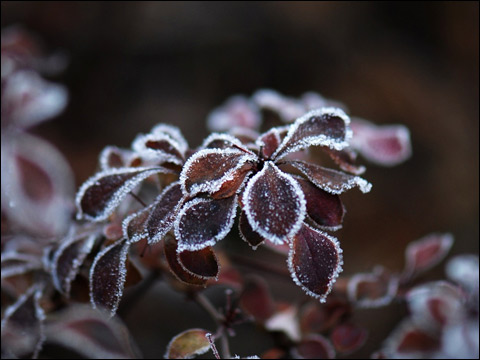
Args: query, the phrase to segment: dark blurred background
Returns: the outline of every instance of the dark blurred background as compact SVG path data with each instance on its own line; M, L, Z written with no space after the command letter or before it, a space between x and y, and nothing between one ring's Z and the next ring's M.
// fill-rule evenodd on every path
M49 51L62 50L69 56L69 66L53 81L65 84L70 92L69 106L61 116L33 130L52 141L67 157L76 174L77 186L95 172L98 152L107 144L128 147L137 133L146 132L157 122L167 122L180 126L192 146L198 146L206 133L205 120L208 113L231 95L239 93L250 95L257 89L267 87L293 97L312 90L347 104L351 114L380 124L401 123L410 128L413 146L413 157L404 164L390 169L369 165L365 177L374 184L372 192L365 196L355 189L344 196L347 213L343 229L336 233L344 248L345 274L369 270L377 263L396 271L404 265L403 251L407 243L431 232L452 232L456 240L452 253L478 252L479 225L479 168L479 53L478 2L294 2L137 2L133 3L91 2L7 2L1 4L2 27L20 23L41 37ZM364 350L367 355L390 332L400 314L373 311L365 313L383 321ZM159 335L158 349L169 340ZM440 278L444 272L440 266L432 278ZM150 349L144 355L153 356L161 350ZM171 334L183 330L178 323Z

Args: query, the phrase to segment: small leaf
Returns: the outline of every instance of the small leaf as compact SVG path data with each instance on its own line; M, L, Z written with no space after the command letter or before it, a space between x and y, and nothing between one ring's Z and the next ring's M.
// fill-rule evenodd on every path
M42 348L45 339L44 330L44 324L45 314L39 303L42 296L42 289L35 285L28 289L26 293L20 296L16 302L5 309L4 315L1 323L2 343L2 352L4 348L16 357L28 357L37 358Z
M97 307L106 308L112 316L115 314L122 296L126 277L126 265L127 257L130 245L126 240L122 240L110 245L97 254L90 269L90 298L93 308Z
M220 149L235 148L240 148L244 149L244 147L240 141L235 137L231 135L223 133L212 133L204 140L202 144L201 149Z
M88 358L121 359L141 358L137 348L125 325L120 321L118 317L111 318L103 312L93 310L87 305L75 304L71 304L63 310L50 315L46 327L47 342L60 345L76 352Z
M187 194L192 196L201 192L206 192L211 194L219 191L224 183L230 182L242 174L245 174L252 166L247 162L255 160L255 156L241 151L237 149L205 149L197 152L188 159L184 166L180 176L183 191ZM234 183L239 186L242 184Z
M320 300L321 302L325 302L327 296L330 292L339 274L342 270L342 251L338 243L337 239L307 225L303 224L298 233L294 236L288 261L289 270L294 281L299 286L309 295Z
M272 155L277 149L280 144L281 140L279 130L276 128L272 128L267 132L261 135L258 139L256 143L262 150L262 155L264 159L269 159Z
M127 166L130 158L132 157L131 151L121 149L115 146L106 146L102 151L99 156L99 160L100 166L102 170L107 170L115 168L121 168Z
M164 240L164 253L170 269L177 279L187 284L192 285L201 286L205 286L207 282L207 278L202 278L186 270L179 261L179 258L177 248L177 241L171 236L166 236Z
M76 234L71 234L64 239L53 255L52 267L51 271L54 285L57 290L66 295L69 296L71 284L77 275L85 259L89 254L95 242L96 236L95 234L91 235L73 236Z
M179 165L182 165L184 161L184 153L183 153L180 145L168 135L162 133L154 134L150 134L144 135L140 135L132 142L132 149L144 159L154 161L159 165L163 163L167 162Z
M345 354L349 354L357 350L363 346L367 338L368 334L367 330L361 327L351 323L342 323L335 327L331 333L330 338L334 346L339 353Z
M161 241L164 237L172 228L176 217L182 204L183 196L181 186L179 182L174 182L166 188L163 191L155 200L152 209L151 209L145 226L148 234L148 243L153 244Z
M266 240L262 236L255 232L251 227L244 211L242 211L239 220L239 231L241 238L245 241L251 246L253 250L256 250L258 246Z
M215 254L211 247L209 247L196 251L184 251L178 254L178 260L181 265L186 271L191 273L196 276L207 279L210 278L215 278L218 276L220 268Z
M272 162L266 161L263 169L250 179L244 192L243 199L245 205L243 209L246 215L252 230L264 237L275 243L282 243L295 234L299 229L304 219L306 211L306 205L304 196L302 191L295 179L280 170Z
M78 211L77 218L85 218L91 221L98 222L107 219L126 196L132 190L143 181L150 176L159 173L169 173L171 171L162 167L155 167L151 168L128 168L112 169L98 173L86 181L81 187L76 198L76 203Z
M351 132L348 126L350 122L349 118L341 109L335 108L320 108L322 109L313 110L299 118L292 124L286 136L276 151L272 156L273 159L278 159L285 156L290 153L302 150L312 146L325 146L337 150L341 150L349 145L348 141L351 139Z
M211 112L208 117L207 122L207 127L212 131L227 131L235 127L241 128L258 129L261 123L261 119L259 111L255 104L243 96L234 96L227 100L225 104Z
M149 205L149 206L142 209L137 212L130 215L123 220L122 225L122 231L123 235L128 241L131 244L135 243L149 236L145 228L145 225L152 209L153 204Z
M411 243L407 246L405 254L406 262L405 268L403 274L404 277L411 278L430 269L441 261L446 256L454 242L453 235L446 233L448 234L431 234Z
M159 135L165 135L169 136L173 140L174 140L178 146L178 148L182 154L186 154L188 148L188 144L178 127L168 124L161 123L157 125L152 128L151 133L156 136Z
M330 341L321 335L316 334L314 335L312 334L302 339L298 345L291 351L297 359L335 359L335 350Z
M175 235L178 240L178 252L186 251L196 251L206 247L215 245L216 242L222 240L231 230L236 213L237 201L237 196L223 199L214 199L196 198L186 203L181 210L176 219L175 224Z
M412 152L409 129L402 125L389 125L377 126L360 118L354 118L351 125L353 133L351 144L353 148L357 150L360 154L368 160L379 165L386 166L395 166L407 160L411 155Z
M164 357L167 359L190 359L196 355L200 355L205 353L210 350L210 344L206 336L209 332L205 330L201 329L189 329L175 336L170 342L167 347L166 353Z
M343 172L327 168L314 164L307 163L302 161L288 161L287 163L293 166L299 170L314 184L321 189L333 194L340 194L356 186L364 193L370 192L372 185L367 181L360 177L347 174Z
M250 276L246 281L244 288L240 296L240 306L249 314L253 316L256 320L261 322L265 321L273 315L274 309L274 303L267 283L263 278L256 276Z
M350 148L346 148L339 151L325 147L323 150L328 153L331 159L343 170L351 173L357 175L363 174L366 170L365 166L357 165L355 163L357 156L356 152Z

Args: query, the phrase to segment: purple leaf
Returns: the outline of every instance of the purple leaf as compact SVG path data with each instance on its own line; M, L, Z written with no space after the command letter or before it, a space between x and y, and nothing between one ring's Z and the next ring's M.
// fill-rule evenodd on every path
M107 309L112 317L115 314L122 296L126 277L126 264L128 252L130 245L126 240L122 240L110 245L97 254L90 269L90 299L93 307L96 308L98 307Z
M16 357L28 357L37 358L45 340L44 329L44 324L45 314L39 303L42 296L42 290L39 286L34 285L13 304L6 308L4 314L1 324L2 342L2 348L7 350Z
M131 244L138 242L143 239L148 237L148 234L145 228L145 225L152 209L153 204L149 205L149 206L142 209L137 212L130 215L123 220L122 225L122 231L123 235L128 241Z
M252 230L264 237L275 243L282 243L295 234L299 229L305 217L306 207L305 199L300 187L294 178L280 170L271 162L267 160L262 170L250 179L246 187L243 197L244 205L244 211Z
M337 150L341 150L348 146L351 136L351 132L348 127L350 120L346 114L341 109L335 108L324 108L313 110L299 118L292 124L287 134L280 145L277 150L271 157L277 159L286 156L287 154L302 150L312 146L325 146Z
M217 149L238 148L245 149L243 145L240 140L233 136L228 134L222 133L212 133L204 140L202 144L201 149Z
M46 328L47 342L60 345L76 352L88 358L118 359L135 358L141 357L136 346L125 325L120 321L118 317L110 318L108 314L91 309L88 305L73 304L59 312L50 315Z
M275 305L267 283L263 278L256 276L252 276L247 279L240 297L240 306L249 314L253 316L256 320L261 322L265 321L273 315L275 309Z
M331 169L301 161L288 161L287 163L293 166L299 170L314 184L321 189L333 194L340 194L356 186L364 193L370 192L372 185L367 181L360 177L347 174L343 172Z
M165 135L169 136L173 140L174 140L179 149L182 154L186 154L189 147L187 142L178 127L172 125L160 123L152 128L151 133L156 136L159 135Z
M151 210L145 225L148 235L148 243L151 244L161 241L168 231L172 229L176 217L182 204L183 196L181 186L179 182L174 182L166 188L163 191L156 199Z
M217 278L220 269L218 261L212 247L208 247L197 251L184 251L180 253L177 253L178 261L183 268L188 272L200 278L204 279L213 278Z
M181 210L176 219L175 224L175 235L178 240L178 252L186 251L196 251L209 246L213 246L217 241L221 240L227 235L231 228L236 214L237 200L237 196L221 199L196 198L186 203Z
M272 155L277 149L280 144L281 140L279 130L276 128L272 128L267 132L261 135L258 139L256 143L261 149L262 153L261 156L265 159L269 159Z
M342 270L342 251L338 243L337 239L327 234L303 224L298 233L294 236L288 260L288 264L291 275L296 284L302 288L307 294L315 298L318 298L321 302L325 302L327 296L330 292L339 274Z
M152 175L160 173L170 173L171 171L162 167L154 167L150 168L128 168L112 169L98 173L86 181L81 187L76 198L76 202L78 211L77 218L81 219L82 217L88 220L96 222L102 221L108 218L119 204L128 194L132 190L147 178Z
M132 152L128 150L121 149L115 146L106 146L102 151L99 156L99 160L100 166L102 170L107 170L115 168L121 168L127 166L131 157L132 157Z
M244 211L242 211L239 220L239 231L241 238L245 241L251 246L253 250L256 250L258 246L266 240L260 235L252 230Z
M210 348L210 344L206 336L209 332L202 329L189 329L173 337L167 347L167 350L164 357L167 359L188 359L192 358L196 355L200 355L206 353Z
M154 162L159 165L166 162L172 163L178 165L183 165L184 161L184 154L179 144L167 134L162 133L154 134L150 134L144 135L140 135L132 142L132 149L143 158Z

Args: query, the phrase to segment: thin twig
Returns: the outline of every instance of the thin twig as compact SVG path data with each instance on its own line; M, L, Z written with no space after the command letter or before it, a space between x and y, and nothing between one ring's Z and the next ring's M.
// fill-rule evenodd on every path
M283 278L287 277L290 279L291 277L290 272L285 268L281 268L269 265L263 262L259 262L246 257L240 256L234 254L230 254L230 259L239 264L245 266L271 274L274 274Z
M147 207L147 204L132 191L130 191L129 194L142 205L145 207Z
M225 317L213 306L206 296L201 293L195 293L194 295L194 299L204 310L208 312L210 316L214 319L215 322L220 324L224 322L225 321Z

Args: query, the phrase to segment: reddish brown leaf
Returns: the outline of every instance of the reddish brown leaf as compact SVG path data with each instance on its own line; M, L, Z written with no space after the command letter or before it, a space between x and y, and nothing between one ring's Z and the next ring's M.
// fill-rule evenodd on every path
M343 170L351 173L357 175L359 175L365 172L366 168L360 165L356 165L355 162L357 157L357 153L350 148L346 148L340 151L332 149L327 147L322 149L327 152L333 161Z
M384 350L388 358L404 358L407 356L413 358L431 358L439 348L439 339L415 327L409 320L405 320L396 328L386 341Z
M282 243L297 232L304 220L306 207L304 196L298 183L289 175L278 169L272 162L267 161L262 170L249 180L243 196L243 200L245 205L243 209L247 217L249 223L252 229L263 237L275 243Z
M254 155L243 152L237 149L205 149L197 152L188 159L183 168L180 178L184 192L191 195L194 195L201 192L206 192L211 194L219 191L225 182L230 182L240 175L245 173L249 166L247 162L255 159ZM241 183L235 182L239 187Z
M260 235L254 231L252 229L245 214L246 213L242 211L239 220L239 231L240 235L244 241L245 241L255 250L261 244L266 240Z
M343 323L334 328L330 336L332 342L337 351L344 354L348 354L353 352L357 350L362 347L365 342L367 338L368 334L367 330L361 327L351 323Z
M182 165L184 161L184 153L180 144L169 135L164 133L151 133L146 135L140 135L132 142L132 149L141 157L147 160L153 161L157 164L161 164L167 162L179 165Z
M201 148L204 149L224 149L233 148L242 149L248 152L242 144L241 141L234 136L228 134L222 133L211 133L203 142Z
M321 189L333 194L340 194L356 186L364 193L371 191L371 184L361 177L350 175L343 172L331 169L301 161L288 161L287 163L293 166L299 170L314 184Z
M189 272L201 278L217 278L219 271L219 265L217 259L213 250L211 247L209 247L196 251L184 251L178 254L178 259L180 263L188 273Z
M244 288L240 296L240 305L246 312L254 317L258 321L263 322L272 316L274 311L274 303L269 290L268 285L263 278L256 276L247 277Z
M281 138L278 129L274 128L265 133L261 135L257 141L257 145L261 148L262 154L263 159L269 159L272 155L277 149L280 144Z
M77 195L76 201L78 212L77 218L85 218L92 221L98 222L106 219L115 209L126 196L132 190L143 181L150 176L159 173L168 173L172 171L158 166L153 168L128 168L112 169L100 172L86 181L80 189Z
M339 246L337 239L311 227L304 223L299 231L294 237L288 261L289 268L293 279L308 295L320 299L321 302L325 302L327 296L331 290L333 285L342 269L342 251Z
M179 182L175 182L170 185L157 197L151 210L150 211L146 224L146 228L149 238L149 244L152 244L161 241L168 231L172 229L176 215L177 216L183 197L181 186Z
M126 277L126 264L128 252L130 245L126 240L121 240L107 247L98 253L90 269L90 298L93 307L106 308L112 316L115 314L122 296Z
M179 334L173 338L168 345L167 350L165 356L166 359L188 359L193 357L196 355L200 355L206 353L210 348L210 344L206 336L208 333L208 331L201 329L189 329Z
M310 218L317 224L328 228L332 230L338 229L341 225L343 221L343 217L345 213L345 209L338 195L328 193L320 189L310 182L299 177L294 177L300 185L305 196L307 213Z
M321 305L316 302L307 304L302 310L299 317L301 330L303 334L316 333L322 333L329 330L340 321L341 318L346 316L351 310L349 305L344 301L336 299L329 299L328 303Z
M335 351L331 343L326 338L321 335L310 335L304 338L292 351L296 358L303 359L335 359Z
M115 146L106 146L100 154L99 159L100 166L102 170L106 170L114 168L120 168L126 166L131 156L130 151L125 150L119 148Z
M224 238L228 233L233 225L233 221L236 214L237 200L236 196L228 198L222 199L195 198L184 205L176 219L175 226L175 234L178 241L178 252L186 251L196 251L209 246L213 246L216 242Z

